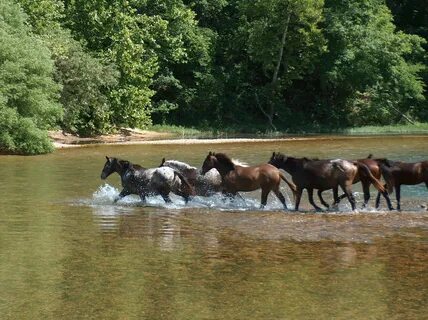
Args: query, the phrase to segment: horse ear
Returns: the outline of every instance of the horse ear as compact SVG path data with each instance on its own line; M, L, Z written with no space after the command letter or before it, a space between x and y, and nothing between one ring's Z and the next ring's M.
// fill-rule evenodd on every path
M161 162L161 166L165 163L166 159L165 161L165 157L164 157Z
M369 154L367 157L367 159L372 159L373 158L373 154Z
M110 161L109 157L107 156L106 155L106 160L109 161Z
M274 151L272 154L272 158L274 158L276 154Z
M208 155L210 156L214 155L213 154L210 150Z

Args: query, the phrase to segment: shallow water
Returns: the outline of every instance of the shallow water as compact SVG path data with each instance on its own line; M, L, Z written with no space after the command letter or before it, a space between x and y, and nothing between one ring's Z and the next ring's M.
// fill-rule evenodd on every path
M58 151L50 155L34 157L0 156L0 193L0 319L312 319L423 319L428 311L428 213L426 209L428 191L424 185L404 187L402 194L402 212L386 212L384 202L381 210L361 209L361 187L354 187L360 210L351 213L346 201L335 211L315 214L305 197L302 201L302 213L284 212L278 200L271 195L266 209L259 211L260 192L244 194L245 200L225 201L219 196L207 199L199 196L187 205L178 197L172 195L173 203L166 205L160 197L150 198L147 206L141 206L138 197L130 196L113 205L112 201L121 189L118 175L101 182L100 175L105 155L121 157L148 167L157 166L163 157L178 159L200 167L208 151L224 152L251 164L266 162L274 150L292 155L325 158L362 158L372 153L376 156L409 161L428 159L428 137L326 137L321 139L260 143L239 143L219 145L160 145L100 146ZM291 195L287 187L282 189Z

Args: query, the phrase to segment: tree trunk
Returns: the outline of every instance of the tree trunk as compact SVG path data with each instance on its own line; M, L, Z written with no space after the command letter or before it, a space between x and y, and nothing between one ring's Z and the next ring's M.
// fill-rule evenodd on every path
M286 19L282 36L281 40L280 51L279 49L278 57L271 84L272 92L273 97L277 85L279 72L283 58L284 50L291 16L291 13L289 12ZM272 129L276 130L276 128L273 124L273 119L275 112L273 103L270 103L267 111L264 110L260 104L257 94L256 95L257 103L263 114L267 117L269 125Z

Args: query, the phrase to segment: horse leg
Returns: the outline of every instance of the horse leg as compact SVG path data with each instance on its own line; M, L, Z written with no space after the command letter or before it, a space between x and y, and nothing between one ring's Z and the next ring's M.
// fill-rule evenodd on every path
M178 190L174 192L176 194L182 197L183 197L184 200L186 204L190 201L190 195L186 193L179 190Z
M396 184L395 187L396 196L397 204L397 210L400 211L401 211L401 206L400 202L401 196L401 192L400 188L401 186L400 184Z
M118 196L114 199L114 203L115 203L119 200L126 196L127 196L131 194L128 190L124 189L123 189Z
M289 209L287 207L286 201L284 196L279 189L275 189L277 190L274 190L274 192L277 197L283 205L283 206L285 210Z
M323 206L326 206L324 207L329 208L329 206L324 200L322 196L322 192L325 190L318 189L318 193L317 191L318 197Z
M364 209L367 205L370 199L370 183L366 182L362 182L363 191L364 195L364 202L363 207Z
M311 205L315 208L316 211L322 211L322 208L321 208L315 204L315 203L313 199L313 189L311 188L309 188L307 189L309 201Z
M340 197L339 199L338 192L338 186L334 186L336 187L333 187L333 197L334 201L333 205L338 205L341 199ZM347 196L345 195L344 195L345 197Z
M238 196L244 203L245 205L245 200L243 196L239 193L235 193L237 194L234 196Z
M164 199L165 203L170 203L172 202L169 196L169 193L161 193L162 198Z
M144 205L146 202L146 196L144 192L141 192L139 196L140 196L141 201Z
M260 208L264 208L266 206L267 202L268 195L270 191L269 189L262 189L261 194L261 204Z
M378 209L380 205L380 198L381 194L378 190L377 198L376 196L375 208ZM387 188L387 184L384 184L385 189Z
M351 185L350 185L344 184L346 185L341 185L342 190L343 190L347 197L349 202L350 202L352 209L353 210L357 209L356 208L356 202L354 197L352 193Z
M388 209L390 210L394 210L394 209L391 202L389 195L387 191L386 191L383 193L382 194L385 199L387 203Z
M298 187L297 188L296 192L295 207L295 211L298 211L299 206L303 190L302 188Z

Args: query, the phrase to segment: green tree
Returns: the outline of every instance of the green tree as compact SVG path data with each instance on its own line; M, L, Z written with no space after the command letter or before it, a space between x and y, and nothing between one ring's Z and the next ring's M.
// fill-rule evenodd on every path
M423 101L423 86L418 74L424 67L418 62L424 53L421 46L423 39L417 36L396 31L392 19L391 13L382 0L367 0L363 1L351 0L337 2L330 0L326 2L326 19L324 31L328 42L328 51L323 58L323 91L326 103L331 108L337 122L346 125L385 124L398 121L404 116L412 116L414 108Z
M34 154L52 151L52 146L45 131L55 125L61 116L61 106L57 101L61 87L53 81L54 68L49 51L41 39L33 34L27 25L26 17L19 6L7 0L0 3L0 53L0 148L7 152Z
M425 56L423 60L425 67L421 72L421 76L424 82L425 92L425 102L419 105L414 111L422 121L428 121L428 91L425 89L428 88L428 32L428 8L426 0L387 0L386 2L393 15L394 23L398 29L406 33L418 35L426 40L423 46L425 50Z
M100 59L95 57L85 49L84 45L73 38L70 32L61 25L61 21L65 18L63 2L56 0L43 0L39 1L19 0L28 16L34 31L42 38L51 51L55 64L55 80L62 85L60 100L64 110L64 116L61 123L63 130L83 136L105 133L112 127L111 123L112 109L110 98L110 93L116 86L117 73L114 66L105 63Z
M100 56L115 64L120 74L117 87L112 92L112 120L115 125L122 125L143 127L151 123L151 99L154 93L151 87L154 76L158 70L158 58L154 50L159 47L158 40L166 30L166 23L156 16L150 16L137 10L136 5L139 1L129 1L123 0L114 2L103 0L66 0L65 4L66 24L78 38L83 40L88 44L88 48L96 52Z

